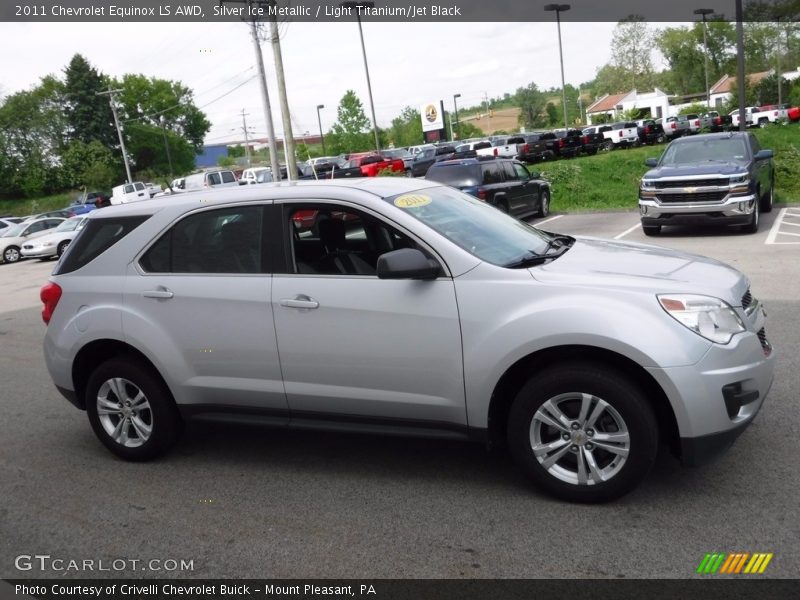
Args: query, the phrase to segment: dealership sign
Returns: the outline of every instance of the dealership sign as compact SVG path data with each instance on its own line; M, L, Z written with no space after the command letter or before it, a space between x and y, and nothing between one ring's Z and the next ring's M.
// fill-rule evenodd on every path
M420 109L422 126L423 133L424 132L439 130L444 129L444 113L442 100L435 101L423 104Z

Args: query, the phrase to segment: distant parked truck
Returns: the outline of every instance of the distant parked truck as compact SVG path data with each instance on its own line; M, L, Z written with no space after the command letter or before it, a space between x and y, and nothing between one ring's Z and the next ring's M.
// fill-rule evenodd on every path
M674 116L672 117L667 117L662 124L666 138L674 139L690 133L690 127L688 119L684 116Z
M661 143L665 141L665 133L662 125L651 119L644 119L637 121L637 128L640 144L648 144Z
M602 132L605 138L604 147L608 150L616 148L632 146L639 144L639 137L637 124L634 122L619 122L611 125L609 130Z
M732 117L729 115L723 115L716 111L710 111L702 116L708 119L709 125L708 125L711 132L715 132L726 131L730 129L732 125Z
M127 183L117 186L112 189L112 195L110 201L111 205L121 204L150 199L150 194L143 182L134 182L132 183Z

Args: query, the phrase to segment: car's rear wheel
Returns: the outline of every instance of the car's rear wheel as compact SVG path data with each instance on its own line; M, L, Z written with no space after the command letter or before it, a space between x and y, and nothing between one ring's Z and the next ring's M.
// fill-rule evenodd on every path
M613 150L614 146L614 142L611 140L605 140L603 144L603 148L607 151L609 151Z
M576 362L548 368L532 376L519 391L509 413L507 434L510 450L515 460L539 487L562 500L593 503L613 500L629 492L641 482L654 463L658 447L658 428L654 414L643 392L629 379L619 372L591 362Z
M544 218L548 216L550 212L550 191L546 189L541 192L540 199L540 205L538 215L540 218Z
M134 359L113 358L100 365L90 376L85 392L85 405L92 428L102 443L115 454L127 460L138 461L150 460L166 453L178 438L182 428L182 422L170 392L149 367Z
M3 254L3 258L6 263L14 263L20 260L20 249L15 246L9 246L4 250Z
M70 242L68 240L66 241L62 241L57 247L57 251L56 256L60 258L65 251Z
M760 199L761 206L760 208L762 213L767 213L771 212L773 207L774 201L774 177L770 183L769 189L765 197Z
M643 232L647 236L655 236L661 233L661 225L642 225Z

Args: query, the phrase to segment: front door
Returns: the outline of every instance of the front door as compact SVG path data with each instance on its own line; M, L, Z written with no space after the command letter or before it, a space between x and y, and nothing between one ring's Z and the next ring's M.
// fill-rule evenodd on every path
M379 279L374 273L379 255L392 250L418 246L410 237L374 216L337 203L313 204L287 203L284 207L284 228L290 232L291 258L286 260L288 273L274 276L272 293L277 337L286 392L293 420L321 415L410 421L425 426L466 424L460 329L453 280L443 274L432 281ZM316 221L312 228L300 229L295 224L295 212L316 210Z

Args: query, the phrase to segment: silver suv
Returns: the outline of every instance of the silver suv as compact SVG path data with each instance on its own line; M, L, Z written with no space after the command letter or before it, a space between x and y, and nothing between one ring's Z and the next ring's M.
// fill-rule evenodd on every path
M56 386L67 399L86 412L96 435L112 452L128 460L148 460L164 453L178 438L183 420L196 414L252 420L283 426L465 438L508 447L519 465L541 488L564 500L602 502L625 494L646 476L663 441L693 465L727 447L756 416L772 383L774 355L765 334L765 313L741 272L714 260L657 247L551 234L523 223L464 193L426 181L391 178L366 179L244 187L121 206L91 213L86 227L70 245L42 292L46 363Z

